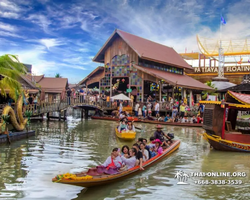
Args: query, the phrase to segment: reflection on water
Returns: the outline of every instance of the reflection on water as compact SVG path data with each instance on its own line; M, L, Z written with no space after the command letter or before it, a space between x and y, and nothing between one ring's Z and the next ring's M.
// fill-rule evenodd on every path
M182 170L188 172L206 172L213 171L217 172L222 171L230 172L239 171L249 172L250 163L248 154L221 152L211 150L207 142L203 140L201 134L203 130L199 128L187 128L168 126L164 126L164 131L175 133L175 137L181 140L181 144L180 149L161 162L140 174L116 183L96 188L85 189L81 187L52 183L51 180L57 174L69 172L73 173L85 170L89 167L101 164L110 154L111 150L115 147L120 147L125 144L132 146L133 142L124 142L116 137L114 129L118 122L113 122L94 120L84 121L74 118L70 118L67 122L50 121L38 122L32 124L32 128L36 130L36 136L25 140L14 142L11 146L5 145L0 146L0 199L73 199L77 200L98 199L174 199L225 199L225 195L230 199L247 199L249 177L242 178L244 184L237 186L195 185L191 178L190 185L177 185L177 180L173 178L177 170ZM137 137L150 137L154 131L154 125L141 124L142 130L138 132Z

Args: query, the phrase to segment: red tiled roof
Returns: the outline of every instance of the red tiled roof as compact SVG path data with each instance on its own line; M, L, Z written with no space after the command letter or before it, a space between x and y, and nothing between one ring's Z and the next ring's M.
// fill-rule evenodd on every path
M104 54L106 47L110 42L116 33L138 54L138 56L144 59L153 61L183 68L192 69L192 67L176 52L173 48L154 42L140 37L120 30L115 30L114 32L106 42L94 58L93 61L101 62L99 61L101 60L97 58L100 54Z
M202 90L213 90L213 89L206 85L188 76L184 75L177 74L169 72L167 72L151 68L141 67L142 66L133 65L133 67L137 68L137 69L155 77L161 79L165 80L167 82L172 85L175 85L186 88Z
M245 104L250 105L250 95L248 94L243 94L230 91L227 92L231 95L229 96L231 96L238 101L243 104Z

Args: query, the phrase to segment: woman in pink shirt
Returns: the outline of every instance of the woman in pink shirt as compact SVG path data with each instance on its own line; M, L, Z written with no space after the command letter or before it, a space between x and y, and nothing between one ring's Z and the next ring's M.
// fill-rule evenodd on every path
M158 154L162 154L163 150L161 146L162 142L158 139L155 139L152 143L156 144L155 145L154 149L152 150L154 151Z

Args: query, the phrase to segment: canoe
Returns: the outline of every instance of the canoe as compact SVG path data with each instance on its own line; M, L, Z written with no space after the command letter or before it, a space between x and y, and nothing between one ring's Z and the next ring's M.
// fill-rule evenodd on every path
M72 180L76 178L68 178L72 176L69 174L66 176L67 178L64 178L63 175L59 175L52 179L53 183L54 182L73 185L85 187L91 187L100 185L104 185L116 182L137 174L144 171L140 170L139 165L128 170L113 175L101 174L93 176L90 176L85 173L79 174L75 176L80 177L76 179L83 179L81 180ZM178 140L174 140L172 144L160 154L143 163L143 167L144 169L148 169L149 167L165 158L178 149L180 145L180 141Z
M176 126L193 127L201 127L204 125L200 123L188 123L172 122L160 122L162 121L142 119L134 118L138 120L134 120L134 122L139 123L143 123L156 124L167 125ZM110 120L108 121L120 121L118 120L120 119L111 117L107 116L103 117L96 116L92 116L91 119Z
M116 130L116 136L121 139L126 140L134 140L136 136L136 132L132 131L126 132L122 132L120 133L116 127L115 132Z

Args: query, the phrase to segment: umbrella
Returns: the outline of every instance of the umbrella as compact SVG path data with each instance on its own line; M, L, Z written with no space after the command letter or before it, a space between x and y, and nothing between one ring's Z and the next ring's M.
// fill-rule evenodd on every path
M112 97L110 97L114 100L132 100L130 98L123 94L118 94L120 95L116 95Z

